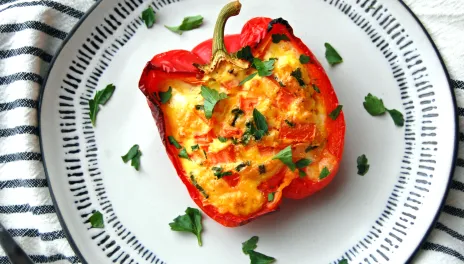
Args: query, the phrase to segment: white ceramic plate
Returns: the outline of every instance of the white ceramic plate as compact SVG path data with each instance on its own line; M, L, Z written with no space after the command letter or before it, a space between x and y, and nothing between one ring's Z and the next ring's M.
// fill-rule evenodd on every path
M227 0L146 1L138 0L102 0L70 35L55 60L43 90L39 115L43 156L57 211L73 248L84 263L249 263L248 258L241 251L241 243L254 235L260 236L258 251L277 258L278 263L336 263L344 257L351 263L404 263L412 256L426 235L441 206L453 168L456 140L454 99L442 61L435 47L419 22L400 0L242 0L242 14L229 20L225 33L237 33L248 19L258 16L286 18L296 33L312 50L323 64L344 107L347 128L345 151L339 174L329 186L318 194L301 201L285 200L279 212L266 216L240 228L226 228L206 217L204 221L203 246L198 248L194 236L171 231L167 224L189 206L194 206L166 154L145 99L137 87L141 71L154 54L173 49L190 49L202 41L211 37L216 16ZM398 109L406 115L405 128L396 128L389 116L374 118L363 109L362 101L369 92L382 98L388 107ZM98 127L92 128L88 117L88 99L110 82L116 85L116 93L98 115ZM164 29L163 25L176 25L186 16L198 14L205 16L204 26L181 36ZM143 152L140 173L122 162L120 157L136 142ZM324 58L324 41L333 44L344 58L344 64L331 68ZM140 18L141 12L151 4L157 13L157 21L153 29L147 29ZM372 167L365 177L356 175L356 157L366 154ZM87 218L96 210L103 212L106 225L104 229L91 229Z

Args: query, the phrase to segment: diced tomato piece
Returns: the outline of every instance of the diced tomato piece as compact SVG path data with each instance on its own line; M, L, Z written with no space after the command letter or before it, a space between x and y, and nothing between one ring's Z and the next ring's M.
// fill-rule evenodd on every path
M220 133L221 136L228 138L236 137L240 137L242 134L243 133L241 129L233 127L229 128L227 128L223 129Z
M226 176L221 179L223 179L227 182L230 187L234 187L239 183L240 177L238 173L234 173L234 174L230 176Z
M297 124L296 123L294 127L291 127L286 124L282 123L281 129L280 130L279 139L285 139L290 140L296 142L311 142L314 140L316 131L316 125L307 123L308 124Z
M281 185L282 182L285 176L286 170L288 168L284 167L270 178L266 181L261 183L258 187L259 190L263 191L272 192L276 190L279 185Z
M234 146L230 146L216 153L208 153L208 159L210 160L211 164L226 163L230 163L235 161L235 155Z
M247 112L253 110L257 103L258 103L258 99L256 98L248 98L240 97L240 107L243 111Z
M275 155L277 152L276 148L272 147L270 147L258 145L258 149L259 153L263 156L268 156Z
M280 89L278 94L278 98L277 100L280 107L284 108L288 108L289 106L297 97L287 89Z
M209 132L205 134L197 135L194 136L196 143L201 144L207 144L211 142L215 138L215 134L213 130L210 130Z

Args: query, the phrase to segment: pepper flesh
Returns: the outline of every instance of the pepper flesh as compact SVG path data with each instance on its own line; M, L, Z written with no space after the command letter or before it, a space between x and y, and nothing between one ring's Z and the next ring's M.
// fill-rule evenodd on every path
M169 157L195 203L208 215L222 225L232 227L245 224L259 216L276 210L280 204L283 197L298 199L306 197L318 191L331 182L338 170L343 150L345 127L343 112L334 121L326 115L338 106L338 100L328 78L319 62L303 42L293 35L293 30L285 20L260 17L249 20L244 26L240 34L224 36L223 42L227 51L223 47L222 52L235 52L246 46L250 46L254 57L263 60L268 59L272 49L290 48L290 51L310 57L310 63L300 65L306 85L302 87L291 77L282 75L285 71L284 57L277 57L275 73L268 77L255 78L240 86L236 77L225 77L231 72L242 78L256 71L244 61L239 62L227 53L220 62L215 61L217 50L214 39L204 41L191 51L179 50L170 51L154 56L144 69L139 84L140 90L145 94ZM228 93L229 98L219 102L214 109L213 116L209 121L200 110L190 110L195 116L193 128L197 123L199 128L211 128L204 131L184 131L170 120L176 113L157 99L156 93L167 90L167 84L173 84L193 91L202 85L216 87L220 90ZM242 137L245 130L244 122L250 119L254 108L262 108L261 102L267 98L272 98L271 107L279 115L266 117L269 123L269 134L259 141L254 140L246 146L242 144L234 145L229 142L225 146L217 142L217 136L236 139ZM314 162L304 170L308 176L300 177L297 170L293 172L278 160L272 160L273 156L289 145L292 146L293 162L303 158L309 158ZM295 127L290 127L283 119L282 114L297 103L308 104L313 103L318 107L305 107L303 112L314 113L308 118L319 122L296 122ZM179 158L179 149L168 142L168 136L175 135L186 149L190 148L188 135L182 139L181 135L196 133L193 138L205 153L196 150L188 153L190 160ZM205 169L199 170L199 165L210 169L218 164L232 173L219 179L205 175ZM231 126L230 108L240 108L244 113L235 126ZM252 164L244 166L239 172L231 168L244 161L243 152L251 157ZM276 44L271 41L274 34L285 34L289 39ZM329 168L331 174L319 180L319 173L325 167ZM228 190L227 195L216 195L217 190ZM234 196L235 200L223 200L228 195ZM247 183L252 182L255 189L249 190ZM259 165L265 165L265 173L258 169ZM285 87L280 86L278 79L285 81ZM318 86L320 93L313 90L312 85ZM248 96L255 88L259 93ZM240 9L239 3L235 2L228 5L239 5L234 7ZM270 193L274 196L272 201L267 200ZM195 175L192 171L200 171L204 173ZM264 90L255 87L264 86ZM219 145L217 151L212 150ZM247 96L242 96L245 90ZM229 202L232 206L224 205Z

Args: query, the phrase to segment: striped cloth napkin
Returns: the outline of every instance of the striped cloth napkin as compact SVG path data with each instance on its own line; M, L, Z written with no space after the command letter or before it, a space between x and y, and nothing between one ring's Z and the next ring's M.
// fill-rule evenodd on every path
M39 146L37 120L37 110L39 90L54 54L72 28L95 1L89 0L34 1L0 0L0 221L8 230L36 263L80 263L68 244L54 211L43 169ZM464 0L405 0L424 23L435 40L448 66L459 105L464 106ZM464 159L458 158L456 172L446 204L435 227L415 259L414 263L464 263ZM459 108L459 123L461 130L464 126L464 108ZM0 248L0 264L10 263ZM458 156L464 157L462 142ZM464 142L464 134L460 133L459 141Z

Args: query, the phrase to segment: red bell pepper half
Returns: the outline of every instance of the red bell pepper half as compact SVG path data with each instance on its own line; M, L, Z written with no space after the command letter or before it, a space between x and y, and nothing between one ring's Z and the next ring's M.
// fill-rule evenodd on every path
M204 41L191 51L183 50L174 50L156 55L149 61L144 69L139 82L139 87L146 97L167 152L177 172L195 203L209 216L224 226L232 227L245 224L259 216L276 210L284 197L295 199L302 199L322 189L332 181L338 170L344 146L345 124L343 112L334 120L326 116L338 106L338 99L325 71L314 55L300 39L294 36L292 29L286 20L257 17L250 20L245 24L240 34L224 36L224 27L228 18L236 15L240 12L241 4L237 1L225 6L219 16L212 39ZM291 46L294 51L309 58L309 63L301 64L303 71L308 77L304 86L299 86L297 80L287 79L287 83L277 83L275 75L265 76L258 81L250 80L245 89L245 85L240 86L236 79L220 82L221 91L228 91L229 98L219 102L214 109L213 117L209 120L200 109L192 109L185 113L192 124L178 124L168 115L177 113L168 106L173 102L165 104L161 102L159 92L167 92L168 86L184 84L187 90L209 85L226 71L233 72L244 71L248 73L255 71L249 61L236 57L236 52L249 47L254 58L265 60L266 53L270 50L275 35L286 35L282 48ZM254 87L263 83L270 85L268 90L276 91L275 101L271 102L271 109L280 109L284 112L289 111L295 102L308 102L308 96L320 107L311 109L314 113L325 113L326 118L321 119L320 123L302 122L293 123L278 116L267 116L270 133L248 145L239 143L235 145L231 143L226 147L214 152L212 145L218 136L236 140L246 133L245 121L235 126L230 126L232 116L228 111L229 107L236 107L243 111L243 115L252 118L252 112L267 94L261 94L250 96L234 96L234 92L241 93L245 90L250 94ZM257 149L250 163L242 163L240 170L231 169L220 178L207 181L202 178L203 174L194 175L185 162L191 162L220 172L219 165L226 167L231 164L236 165L241 153ZM256 186L259 195L251 197L251 193L247 193L243 199L235 198L229 201L212 201L216 191L210 184L231 192L231 196L242 197L238 190L240 183L254 178L260 183ZM293 171L278 160L271 159L286 146L291 146L293 163L297 163L300 158L307 158L312 161L310 166ZM200 148L196 151L190 151L189 139L193 138ZM268 158L258 170L258 164L253 159L259 156ZM177 137L177 146L170 141L171 134ZM206 127L211 129L196 131L196 127ZM275 71L284 69L275 64ZM328 175L322 175L325 169L329 170ZM237 117L240 121L246 117ZM254 188L252 194L256 194Z

